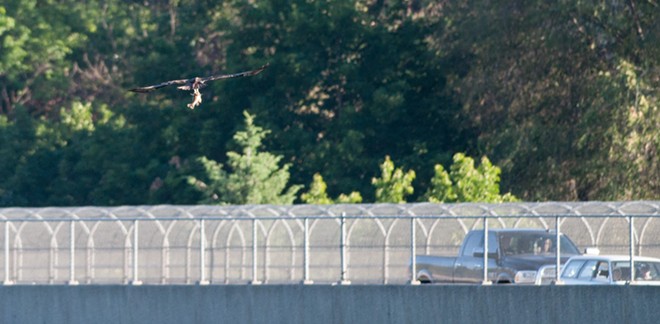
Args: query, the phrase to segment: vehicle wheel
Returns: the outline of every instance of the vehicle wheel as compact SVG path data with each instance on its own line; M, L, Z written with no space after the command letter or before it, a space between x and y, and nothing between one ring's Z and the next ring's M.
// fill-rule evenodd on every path
M429 284L433 282L428 277L422 276L423 277L419 277L418 280L421 284Z

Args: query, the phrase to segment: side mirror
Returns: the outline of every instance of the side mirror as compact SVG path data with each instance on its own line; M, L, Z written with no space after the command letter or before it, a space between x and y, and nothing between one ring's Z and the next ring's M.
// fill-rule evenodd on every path
M484 254L484 250L483 247L478 247L473 249L473 257L482 258L483 258ZM498 257L498 253L496 252L489 252L488 254L488 258L495 259L499 258Z

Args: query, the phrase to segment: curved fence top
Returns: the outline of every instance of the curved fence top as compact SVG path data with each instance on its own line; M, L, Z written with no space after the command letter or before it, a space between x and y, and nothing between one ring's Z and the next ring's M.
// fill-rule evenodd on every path
M0 275L4 284L82 282L91 284L140 282L165 284L203 282L226 283L264 282L271 283L352 281L365 283L380 282L384 283L407 282L411 255L418 253L433 255L456 255L459 246L468 230L482 228L490 217L492 227L533 228L559 228L581 247L597 247L608 253L627 253L660 257L660 201L632 201L628 202L555 202L488 204L474 203L440 204L431 203L385 204L290 205L190 206L159 205L155 206L14 208L0 208Z
M390 204L382 203L377 204L291 205L244 205L222 206L198 205L193 206L173 205L102 207L58 207L36 208L0 208L0 221L4 221L33 219L37 220L58 219L93 219L104 218L108 219L201 218L261 218L284 217L296 218L303 217L334 217L342 215L349 217L392 216L463 216L470 217L493 216L571 216L620 216L624 215L660 216L660 201L631 201L629 202L544 202L532 203L528 202L492 204L480 203L464 203L448 204L426 203Z

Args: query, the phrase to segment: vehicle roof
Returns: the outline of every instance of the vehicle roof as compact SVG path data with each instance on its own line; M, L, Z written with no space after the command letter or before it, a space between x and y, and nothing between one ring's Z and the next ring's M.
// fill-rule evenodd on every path
M568 262L572 260L597 260L613 262L618 261L625 261L630 262L630 255L581 255L579 256L574 256L569 259ZM634 259L635 261L652 262L660 262L660 259L658 258L639 256L635 256Z
M489 228L489 232L500 233L505 233L524 232L537 233L541 232L548 233L555 233L555 231L554 230L539 228ZM481 232L484 230L482 229L476 229L471 231L477 231Z

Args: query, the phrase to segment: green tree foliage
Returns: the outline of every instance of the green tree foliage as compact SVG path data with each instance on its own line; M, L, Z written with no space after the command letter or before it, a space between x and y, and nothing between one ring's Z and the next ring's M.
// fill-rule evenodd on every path
M346 204L351 204L362 203L363 201L362 195L358 192L354 191L349 194L340 194L335 201L335 203Z
M590 123L583 123L583 127L592 127L592 131L586 132L577 140L577 147L582 150L586 149L593 152L594 147L599 148L598 152L599 160L591 159L590 164L597 170L612 170L608 172L602 171L602 179L595 178L598 173L592 174L585 172L585 178L595 185L592 190L606 196L622 199L647 198L652 199L657 198L660 191L660 160L658 156L660 145L660 98L644 75L647 71L641 70L629 62L621 61L613 73L601 73L597 81L601 86L599 90L606 92L595 95L601 98L600 107L610 107L609 112L601 108L591 110L584 116ZM593 124L607 115L610 122L603 124Z
M405 172L400 168L396 168L389 156L386 156L384 162L380 165L381 173L381 178L372 178L372 183L376 190L375 189L376 202L381 202L402 203L406 202L405 197L412 194L414 190L412 183L416 175L414 170L410 170Z
M262 142L269 132L254 124L254 116L244 111L245 121L245 129L236 133L234 137L235 142L241 149L241 153L232 151L227 153L228 159L229 172L222 171L222 165L204 157L199 160L206 171L206 182L191 176L188 180L189 184L195 185L200 191L204 192L205 199L199 202L206 203L245 204L292 204L301 186L297 185L288 186L290 164L279 166L282 156L277 156L268 152L260 152Z
M458 1L448 5L445 12L452 18L453 27L435 39L440 47L452 46L454 54L468 58L469 66L464 75L452 79L462 102L465 119L479 132L478 145L504 169L502 183L528 200L657 199L660 195L657 178L659 138L657 89L660 81L660 71L655 66L660 54L658 23L660 16L657 3L645 1L562 1L556 2L532 1L523 2L495 1L488 2ZM648 105L648 111L640 105L644 100Z
M16 109L13 121L8 121L3 117L0 133L4 143L9 144L2 147L2 153L14 157L2 159L2 181L0 185L0 201L8 206L88 205L95 204L100 205L139 204L146 200L148 185L147 180L154 167L152 157L145 155L135 141L139 137L136 129L127 124L123 116L114 114L104 106L94 107L89 104L73 103L71 107L60 110L60 122L56 123L43 118L35 120L28 115L25 109Z
M316 173L313 177L313 181L308 192L302 193L301 199L304 203L313 204L332 204L333 200L329 198L326 191L327 185L320 174Z
M427 192L425 196L430 202L487 202L492 203L518 201L510 192L504 195L500 195L500 191L499 184L501 171L499 167L493 165L487 157L482 157L480 165L475 168L473 159L462 153L456 153L453 158L453 163L450 168L450 173L448 174L440 163L434 167L435 175L431 181L432 185Z
M384 155L398 156L407 165L422 170L432 168L431 161L448 161L451 146L463 144L458 125L453 121L459 107L445 87L447 72L455 66L429 48L426 36L442 28L442 22L431 1L402 2L398 1L270 1L257 1L250 5L242 1L233 1L216 22L216 28L229 31L221 39L232 40L227 53L242 50L242 56L257 62L270 61L272 67L261 85L271 100L254 101L256 111L267 111L269 117L267 127L273 130L277 148L292 160L296 173L293 177L296 182L305 181L321 170L326 174L332 194L356 190L367 194L367 200L375 200L368 180L377 174L373 168ZM236 99L242 95L237 84L229 95ZM273 105L280 108L273 111Z
M323 179L320 173L315 173L313 177L313 181L308 192L302 193L301 199L304 203L313 204L322 204L345 203L358 203L362 202L362 198L360 192L353 192L348 195L344 194L340 194L338 198L335 201L328 197L326 190L327 190L327 185Z
M369 180L379 176L377 167L387 154L417 173L414 191L402 200L422 201L426 192L455 179L434 177L434 164L451 165L454 152L488 157L501 168L501 189L527 200L589 200L656 199L660 196L660 98L657 91L660 87L660 12L657 1L474 1L390 0L284 1L264 0L192 1L56 1L10 0L0 3L0 206L158 204L191 204L207 201L221 202L225 186L210 178L224 179L235 172L246 178L247 168L232 165L246 160L232 137L243 129L243 111L250 110L271 133L261 139L279 165L286 165L290 183L305 183L320 171L325 176L327 197L338 197L335 201L356 201L360 191L368 203L379 199ZM126 92L127 88L175 79L245 70L270 62L270 69L255 77L213 82L203 90L204 104L193 112L185 107L190 94L168 87L147 95ZM213 189L198 190L202 182Z
M53 109L62 102L68 87L67 76L68 70L71 66L67 56L86 42L85 26L81 24L80 9L81 5L74 1L66 1L62 2L27 0L25 1L10 1L0 6L0 43L3 47L0 56L0 113L10 114L17 106L26 106L31 112L41 114Z

